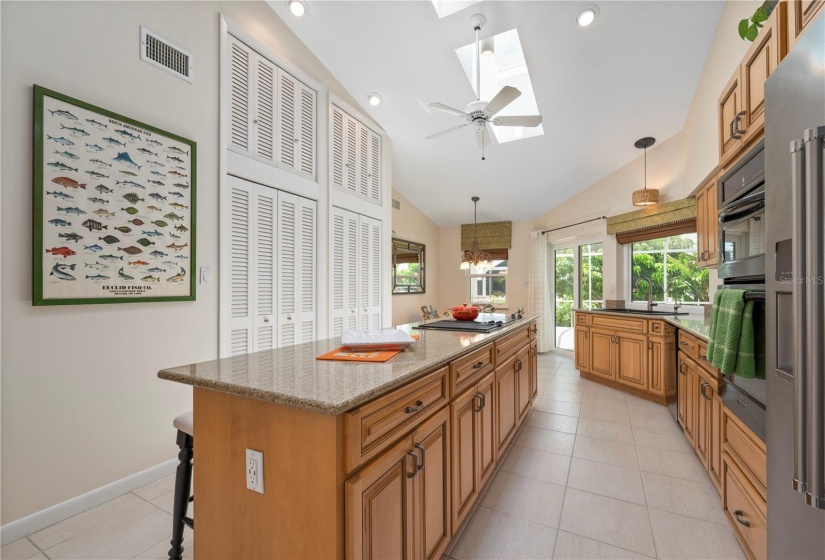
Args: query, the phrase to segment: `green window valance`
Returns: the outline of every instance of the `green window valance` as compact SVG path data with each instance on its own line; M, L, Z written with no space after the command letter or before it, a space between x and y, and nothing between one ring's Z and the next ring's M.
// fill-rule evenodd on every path
M466 250L470 249L472 241L477 235L480 248L485 250L496 249L507 249L511 248L512 229L512 221L504 221L502 222L492 222L475 224L463 224L461 227L461 249Z
M607 233L616 235L639 230L649 229L666 225L695 220L696 216L696 200L693 196L683 199L665 203L607 218Z

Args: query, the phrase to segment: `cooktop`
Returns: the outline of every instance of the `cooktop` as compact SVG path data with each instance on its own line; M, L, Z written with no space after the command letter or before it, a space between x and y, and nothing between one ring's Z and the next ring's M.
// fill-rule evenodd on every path
M501 328L505 325L521 319L520 315L516 317L511 316L500 320L478 320L472 321L440 320L428 323L424 323L414 326L415 329L423 329L446 330L465 332L473 332L486 333Z

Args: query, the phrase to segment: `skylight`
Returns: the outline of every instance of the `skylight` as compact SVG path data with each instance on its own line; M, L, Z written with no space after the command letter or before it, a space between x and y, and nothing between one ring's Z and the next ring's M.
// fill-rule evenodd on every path
M478 3L483 0L431 0L437 13L440 18L444 18L474 4Z
M481 41L482 53L492 47L492 55L480 56L481 72L481 99L489 101L503 86L508 85L519 89L522 95L500 112L497 116L520 115L538 115L539 112L517 30L514 29ZM498 143L503 143L543 135L543 124L536 127L499 127L491 124L490 127ZM455 51L475 92L475 42Z

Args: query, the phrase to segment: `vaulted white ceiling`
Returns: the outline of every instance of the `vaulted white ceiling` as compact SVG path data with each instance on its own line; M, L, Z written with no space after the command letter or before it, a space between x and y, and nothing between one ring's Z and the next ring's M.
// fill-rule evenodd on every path
M440 19L430 1L308 1L309 11L302 19L291 15L285 0L272 0L270 5L390 136L393 146L392 185L441 227L472 221L472 195L480 195L479 220L532 220L640 155L633 142L644 136L655 136L660 143L682 129L725 2L717 1L597 1L601 13L593 25L582 29L574 22L577 12L592 1L484 1ZM516 28L519 34L544 127L544 136L488 146L484 162L471 127L429 141L424 136L462 123L457 117L431 110L426 104L437 101L461 109L476 97L454 50L475 40L468 18L478 12L488 18L481 39ZM366 94L378 92L384 100L377 108L367 105ZM627 185L628 194L640 185Z

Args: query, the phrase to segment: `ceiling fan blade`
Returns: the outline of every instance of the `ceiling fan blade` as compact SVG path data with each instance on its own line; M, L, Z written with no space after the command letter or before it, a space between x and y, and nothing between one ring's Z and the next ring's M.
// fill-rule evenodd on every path
M484 129L478 130L476 134L479 147L482 148L490 144L491 142L491 138L488 129L485 127Z
M542 115L536 115L534 116L504 116L495 118L490 122L497 126L510 126L533 127L539 126L542 122Z
M470 116L467 113L445 105L441 103L429 103L428 107L432 108L466 118Z
M464 123L466 124L459 125L433 134L425 137L425 139L432 139L447 134L465 127L471 123Z
M496 114L521 95L521 92L516 88L509 86L504 86L487 105L483 111L489 116Z

